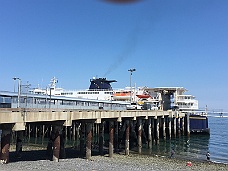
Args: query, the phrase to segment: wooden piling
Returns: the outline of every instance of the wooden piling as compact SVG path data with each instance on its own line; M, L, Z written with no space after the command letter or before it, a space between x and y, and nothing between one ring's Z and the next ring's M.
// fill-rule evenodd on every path
M87 134L86 139L86 159L90 159L91 157L91 153L92 139L92 123L87 123L86 126L86 136Z
M109 157L113 157L113 149L114 135L114 123L115 122L111 121L109 123Z
M9 152L10 144L11 130L7 129L3 129L2 131L1 140L1 146L0 157L1 163L6 164L9 162Z
M81 122L80 137L80 153L81 157L84 156L84 146L85 142L84 144L85 140L85 122Z
M141 154L142 152L142 120L140 117L138 120L138 153Z
M160 122L160 118L156 118L158 119L155 119L156 125L156 139L158 144L160 137L159 136L160 132L159 134L160 125L159 120Z
M151 120L153 119L149 118L148 119L148 148L151 149L152 149L152 128L151 125L152 127ZM150 149L150 151L151 151L151 150Z
M22 149L23 134L23 131L17 131L16 144L16 157L19 158L21 157Z
M114 122L114 150L116 153L119 152L119 137L118 139L119 133L119 122Z
M162 119L162 124L163 136L164 141L166 138L166 124L164 116Z
M181 122L182 120L182 135L185 135L185 126L184 121L185 117L182 117Z
M155 120L153 116L151 119L151 126L152 138L152 142L154 145L155 142L155 138L156 140L155 135Z
M45 132L45 125L42 125L42 138L41 142L42 140L42 146L44 142Z
M72 134L73 138L72 136L73 144L75 147L76 134L76 124L77 123L73 122L73 129L72 133L73 135Z
M181 132L179 131L181 131L180 126L180 117L178 117L177 121L178 119L178 136L180 137Z
M187 113L187 119L186 117L187 121L187 126L186 124L187 129L186 127L187 132L187 136L190 137L190 122L189 113Z
M99 151L100 155L104 155L104 122L101 122L99 125Z
M173 138L172 137L172 117L170 117L168 118L169 132L169 139Z
M125 155L129 155L129 139L130 129L130 125L129 120L126 120L126 133L125 146Z
M175 116L173 119L173 123L174 127L173 129L174 129L173 133L174 131L174 138L176 138L176 132L177 134L176 127L177 129L176 120L177 120Z
M62 129L60 132L60 158L66 158L65 144L64 139L64 135L62 133Z
M60 151L60 127L58 126L54 126L53 132L54 136L53 147L53 161L57 162L59 161Z

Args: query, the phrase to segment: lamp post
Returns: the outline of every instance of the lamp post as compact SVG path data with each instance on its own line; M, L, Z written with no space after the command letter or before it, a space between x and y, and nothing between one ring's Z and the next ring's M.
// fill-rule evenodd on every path
M17 108L21 107L20 106L20 99L21 85L21 79L17 77L15 77L13 78L14 82L16 80L18 80L18 95L17 104ZM15 87L14 90L15 92Z
M132 82L131 84L132 80L132 74L135 70L136 72L136 69L131 69L127 70L130 72L130 104L132 100Z

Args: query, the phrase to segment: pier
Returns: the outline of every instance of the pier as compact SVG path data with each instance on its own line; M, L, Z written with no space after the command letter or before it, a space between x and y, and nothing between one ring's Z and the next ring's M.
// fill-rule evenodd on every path
M38 132L43 139L48 130L50 133L50 143L47 144L47 154L52 155L51 160L58 162L60 157L61 156L65 156L64 144L68 137L78 141L81 155L87 159L91 159L91 151L94 144L98 146L99 154L104 155L104 134L105 132L109 134L108 152L110 157L112 157L114 152L118 151L119 144L121 139L125 147L125 154L129 155L130 151L131 137L135 137L138 148L138 153L141 154L142 146L142 137L146 138L148 149L152 148L153 141L159 143L159 139L169 139L172 137L183 135L190 135L189 120L189 116L179 111L174 111L170 110L166 111L156 110L97 110L80 110L76 109L72 110L55 109L33 108L0 108L0 129L2 130L1 139L1 149L0 158L3 163L7 163L10 161L9 156L9 150L12 132L16 132L16 154L19 156L22 150L22 140L25 135L29 138L32 136L37 137Z

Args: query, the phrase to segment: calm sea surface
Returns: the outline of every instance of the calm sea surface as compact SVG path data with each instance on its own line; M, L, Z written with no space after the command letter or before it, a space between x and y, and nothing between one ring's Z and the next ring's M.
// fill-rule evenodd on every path
M145 154L151 153L153 155L165 156L166 157L170 156L171 150L172 149L176 150L175 151L175 157L180 158L184 158L194 160L206 161L206 154L209 150L211 157L211 161L228 164L228 117L210 117L209 115L209 126L211 131L211 135L192 135L188 138L184 136L178 137L176 139L168 140L165 141L161 140L160 141L159 145L153 145L152 151L148 152L148 148L144 147L143 152Z

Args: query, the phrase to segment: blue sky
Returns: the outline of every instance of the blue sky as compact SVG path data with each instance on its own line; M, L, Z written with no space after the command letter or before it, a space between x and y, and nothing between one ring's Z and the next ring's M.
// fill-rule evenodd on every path
M136 3L124 4L109 3L104 0L19 0L0 0L0 90L8 90L13 91L14 85L12 77L19 77L24 85L28 81L34 87L40 86L46 87L53 76L58 78L60 86L66 89L85 89L89 87L89 79L95 76L116 79L118 83L113 83L113 88L122 88L129 85L130 79L129 68L136 68L131 80L137 86L160 87L180 86L189 89L188 93L196 96L202 109L207 104L209 109L223 109L228 111L228 12L228 0L142 0Z

